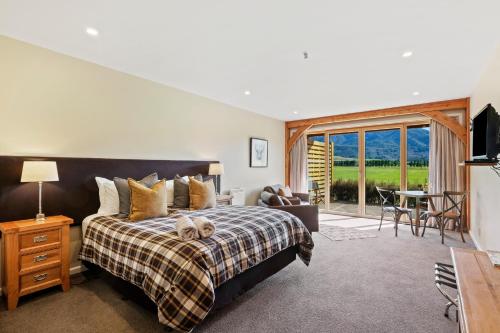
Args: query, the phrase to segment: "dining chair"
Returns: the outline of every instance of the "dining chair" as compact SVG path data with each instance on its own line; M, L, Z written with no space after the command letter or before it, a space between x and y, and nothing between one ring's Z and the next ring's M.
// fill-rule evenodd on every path
M458 322L458 305L457 307L458 299L458 295L452 296L443 288L446 287L453 290L457 290L457 285L455 271L453 265L437 262L434 267L435 271L435 284L440 293L449 301L446 305L444 316L449 318L449 310L451 306L456 306L456 319Z
M430 218L434 218L440 231L440 233L442 240L442 244L444 244L444 232L449 221L455 221L454 230L459 230L461 235L462 241L465 242L463 233L464 225L464 210L467 192L448 191L444 191L442 201L442 210L434 211L427 211L423 212L424 222L424 226L422 236L423 237L425 233L427 223Z
M398 226L401 216L405 214L409 216L410 222L411 230L414 235L412 220L412 210L408 208L400 207L396 205L396 197L395 190L391 189L386 189L376 186L377 191L379 195L381 204L381 215L380 222L378 230L381 231L382 222L385 214L388 213L393 215L394 219L395 236L398 237Z

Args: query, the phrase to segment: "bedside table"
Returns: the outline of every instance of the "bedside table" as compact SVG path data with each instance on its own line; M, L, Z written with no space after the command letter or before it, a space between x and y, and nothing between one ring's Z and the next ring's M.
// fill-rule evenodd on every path
M7 299L7 310L16 309L19 297L56 285L61 285L64 292L70 288L69 271L69 226L73 223L73 219L63 216L51 216L44 223L39 223L32 219L0 223L0 232L2 232L3 266L3 292Z
M216 204L219 205L232 205L232 200L233 196L231 195L217 195L216 198Z

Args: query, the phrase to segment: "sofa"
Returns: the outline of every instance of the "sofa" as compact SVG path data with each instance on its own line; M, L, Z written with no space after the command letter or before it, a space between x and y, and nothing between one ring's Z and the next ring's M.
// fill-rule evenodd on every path
M309 194L305 193L292 193L292 196L279 196L279 189L286 187L281 184L276 184L274 185L266 186L261 193L261 195L258 201L258 205L261 206L286 211L294 215L299 218L310 232L315 232L319 231L319 209L317 205L311 205L309 202Z

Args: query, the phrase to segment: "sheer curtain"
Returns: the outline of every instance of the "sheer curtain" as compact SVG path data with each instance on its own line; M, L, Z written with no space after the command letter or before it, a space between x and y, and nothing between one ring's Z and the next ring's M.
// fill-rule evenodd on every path
M446 190L451 191L464 191L465 187L464 180L464 168L457 165L465 160L465 146L461 140L450 130L446 127L431 119L430 130L430 145L429 168L429 193L441 193ZM441 210L442 206L441 198L435 198L434 201L437 211ZM430 222L435 226L435 221ZM451 222L448 227L453 227Z
M296 142L292 148L290 154L290 187L293 192L304 193L308 193L307 174L307 135L302 135Z

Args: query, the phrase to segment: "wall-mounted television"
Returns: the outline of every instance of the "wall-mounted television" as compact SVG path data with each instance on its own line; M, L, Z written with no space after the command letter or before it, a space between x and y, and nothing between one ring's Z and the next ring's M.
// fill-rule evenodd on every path
M472 119L472 129L473 133L472 137L473 141L473 150L472 154L474 160L496 160L497 156L500 152L500 139L499 135L500 121L500 117L492 105L488 104Z

